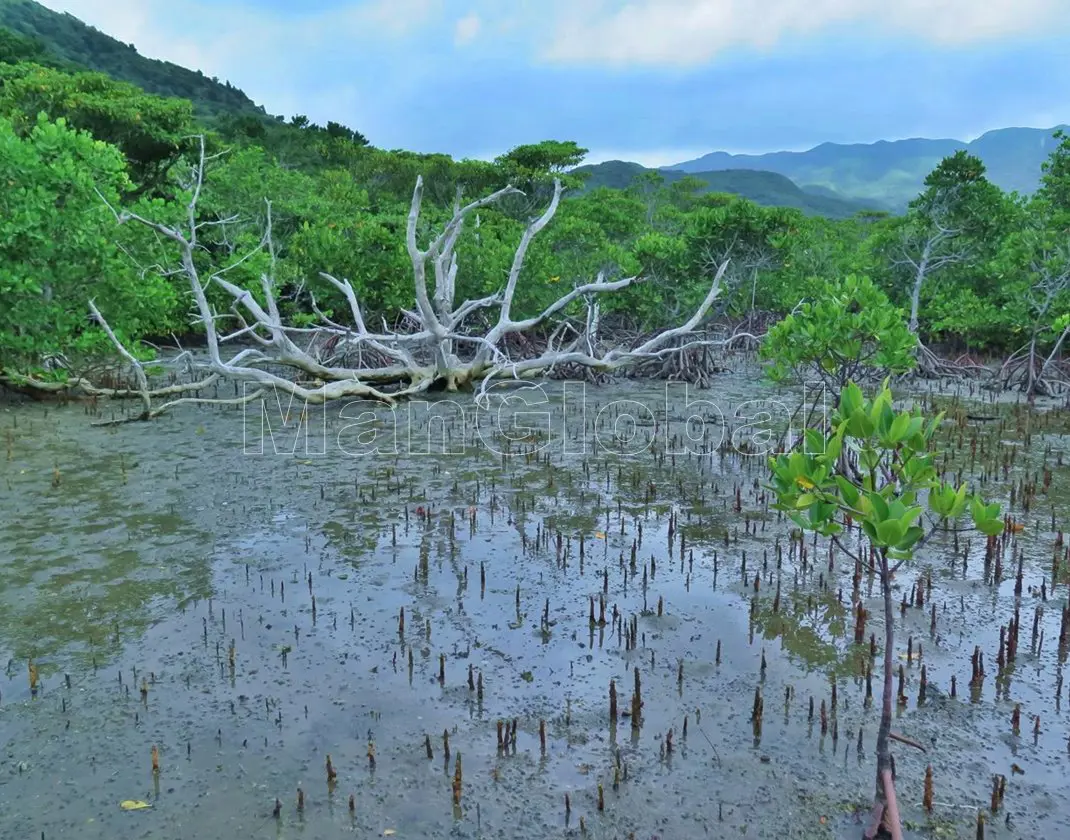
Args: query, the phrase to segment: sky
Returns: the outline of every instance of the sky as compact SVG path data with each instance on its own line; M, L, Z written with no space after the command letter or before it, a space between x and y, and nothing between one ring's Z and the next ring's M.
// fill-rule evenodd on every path
M911 137L972 139L987 130L1011 126L1048 127L1070 121L1070 0L508 0L110 0L42 0L48 8L68 12L152 57L161 58L228 80L273 114L303 114L321 125L331 119L361 131L376 146L488 159L514 146L546 139L573 140L590 150L588 162L623 158L651 166L672 164L718 150L749 153L806 149L823 142L862 143Z

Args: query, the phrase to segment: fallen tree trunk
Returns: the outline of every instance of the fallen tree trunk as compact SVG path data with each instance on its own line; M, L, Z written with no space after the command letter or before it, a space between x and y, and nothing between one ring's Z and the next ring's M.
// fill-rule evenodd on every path
M568 291L534 317L514 317L513 304L527 249L558 210L563 188L557 179L550 205L524 229L503 289L484 298L456 301L457 255L455 248L466 219L481 208L520 191L510 186L462 206L457 198L452 217L427 247L421 248L417 236L423 191L422 177L417 179L407 219L406 248L412 265L414 307L403 311L394 328L370 329L353 286L347 279L321 275L347 302L349 324L325 316L313 298L312 307L321 322L312 328L285 323L280 312L274 275L275 256L269 201L266 228L259 250L269 251L271 270L261 275L257 295L225 276L249 255L203 279L194 260L200 230L210 222L198 220L197 205L207 173L203 137L199 159L193 167L185 223L181 228L110 207L119 223L141 223L178 247L180 265L205 339L205 359L182 354L190 382L151 390L141 362L118 338L92 301L89 309L132 373L136 388L100 389L88 382L78 383L88 394L141 399L143 411L129 420L149 420L178 405L190 403L239 403L251 399L250 391L231 400L205 399L199 393L222 378L251 387L252 396L271 389L311 405L349 399L369 399L389 404L432 389L484 391L493 380L550 377L564 370L581 371L593 378L638 365L662 364L676 356L688 367L687 355L727 343L696 334L721 291L727 260L718 265L703 301L682 325L660 331L635 344L603 341L598 298L642 281L637 277L607 280L603 274ZM232 304L228 314L213 310L206 289L223 291ZM226 343L249 345L228 355L224 350ZM238 325L225 333L219 325L229 317ZM530 334L550 336L545 342L524 340ZM479 331L473 324L475 314L488 328Z

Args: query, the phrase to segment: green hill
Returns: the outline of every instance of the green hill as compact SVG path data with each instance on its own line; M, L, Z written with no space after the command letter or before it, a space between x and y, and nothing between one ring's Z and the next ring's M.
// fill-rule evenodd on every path
M885 210L879 203L848 199L838 195L834 191L818 187L812 190L801 188L788 178L775 172L744 169L688 172L664 169L658 171L667 184L689 176L699 179L706 184L705 191L735 194L765 206L778 206L794 208L810 215L818 215L833 218L846 218L866 210ZM624 189L632 185L638 177L652 170L635 163L622 161L608 161L599 164L579 166L575 171L587 175L585 188L590 189L601 187Z
M163 96L180 97L191 101L198 116L209 119L224 116L264 115L264 110L239 89L229 84L172 63L148 58L139 54L133 44L125 44L66 13L57 13L31 0L0 0L0 26L40 43L50 63L61 66L69 65L104 73L115 79L132 83L148 92Z
M695 174L734 170L757 170L780 173L809 191L816 189L832 190L839 196L874 202L900 210L922 190L925 176L945 157L963 148L985 162L989 178L1003 189L1029 193L1036 189L1041 172L1040 166L1058 144L1051 136L1058 126L1050 129L1008 128L990 131L969 143L951 139L910 139L851 145L825 143L803 152L779 152L757 155L738 155L716 152L665 168Z

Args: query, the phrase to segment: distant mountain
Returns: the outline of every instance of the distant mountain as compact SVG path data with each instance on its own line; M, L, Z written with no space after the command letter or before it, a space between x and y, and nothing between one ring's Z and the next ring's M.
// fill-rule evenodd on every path
M263 115L265 111L237 87L169 62L147 58L139 54L133 45L120 42L66 13L57 13L31 0L0 0L0 26L33 40L43 47L48 63L73 65L77 69L87 69L104 73L114 79L131 83L152 94L185 98L193 102L195 110L201 117L248 115Z
M1011 128L992 130L971 142L948 139L913 139L849 145L825 143L804 152L779 152L757 155L738 155L716 152L663 169L694 174L733 170L759 170L783 174L808 192L821 187L843 197L872 201L900 210L922 190L924 177L945 157L963 148L980 158L986 165L990 179L1004 189L1028 193L1036 190L1041 172L1041 165L1058 143L1051 136L1059 128L1070 128L1065 125L1049 129Z
M770 171L759 171L743 168L723 171L687 171L659 170L667 184L690 175L705 182L708 191L735 194L761 205L796 208L809 215L818 215L833 218L847 218L861 211L886 209L878 202L848 199L827 188L802 189L787 177ZM637 177L651 170L636 163L620 161L609 161L598 164L576 167L575 173L588 173L585 189L602 187L624 189L633 184Z

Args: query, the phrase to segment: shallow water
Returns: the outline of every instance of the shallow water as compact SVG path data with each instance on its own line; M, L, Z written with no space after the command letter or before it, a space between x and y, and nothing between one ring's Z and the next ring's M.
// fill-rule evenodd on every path
M432 406L442 420L428 425L422 406L362 418L360 409L310 415L309 437L279 427L276 405L267 407L278 437L260 452L260 416L252 409L187 408L153 423L104 428L90 425L117 407L10 405L1 412L0 631L0 837L323 838L348 836L545 838L586 835L597 838L857 837L872 785L877 709L867 707L851 610L853 562L808 539L805 567L763 491L764 459L718 448L717 408L728 417L727 440L762 445L761 431L733 415L745 400L778 395L738 374L699 394L657 384L598 389L552 383L505 409L505 434L467 399ZM1016 491L1011 515L1025 527L1007 546L998 583L977 535L935 539L897 582L900 598L932 571L925 605L895 612L908 699L895 729L927 747L927 754L896 744L899 795L912 836L973 837L977 809L988 809L993 773L1007 775L1005 807L988 819L987 838L1057 838L1070 831L1066 705L1058 640L1067 587L1065 561L1053 586L1054 545L1070 509L1064 412L946 398L948 467L1006 503L1012 484L1036 481L1036 495ZM1017 663L996 681L999 633L1018 605L1022 622ZM971 697L970 657L978 644L988 675ZM923 777L933 764L936 806L931 817L921 807ZM641 679L641 727L628 718L636 668ZM516 744L498 748L498 723L516 720ZM869 632L884 638L879 603L869 597ZM756 688L765 702L759 738L750 720ZM452 802L457 753L464 769L460 807ZM621 717L609 721L609 681L614 680ZM917 705L921 663L929 681L927 702ZM1023 556L1022 597L1014 596L1017 554ZM1021 735L1011 734L1013 704L1021 703ZM623 630L635 619L636 648L627 650ZM35 695L27 673L31 657L41 676ZM151 808L124 812L122 800L144 800ZM825 735L809 700L830 715ZM684 420L696 411L709 422L703 431ZM689 397L717 402L684 410ZM160 773L151 772L152 745L158 748ZM338 777L327 783L328 753Z

